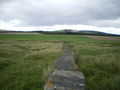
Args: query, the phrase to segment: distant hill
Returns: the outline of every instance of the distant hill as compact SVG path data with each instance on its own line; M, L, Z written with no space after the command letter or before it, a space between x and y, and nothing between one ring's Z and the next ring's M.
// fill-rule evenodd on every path
M100 31L88 30L75 30L69 29L65 29L63 30L49 31L38 30L30 31L9 31L11 30L8 31L4 30L0 30L0 33L37 33L44 34L57 35L90 35L103 36L120 36L120 35L113 34L101 32Z
M113 34L101 32L100 31L86 30L82 30L78 31L78 30L64 29L64 30L50 31L36 31L44 34L50 34L63 35L90 35L103 36L120 36L120 35Z
M103 32L98 31L86 30L82 30L78 32L81 34L92 35L106 35L104 36L109 35L114 35L116 34L112 34Z

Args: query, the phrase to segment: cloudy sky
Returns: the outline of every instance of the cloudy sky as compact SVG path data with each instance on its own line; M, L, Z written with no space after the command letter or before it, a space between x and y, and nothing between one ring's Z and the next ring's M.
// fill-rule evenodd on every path
M120 0L0 0L0 29L15 30L28 30L26 31L33 30L58 30L68 28L66 29L85 30L95 30L112 33L119 34L120 34Z

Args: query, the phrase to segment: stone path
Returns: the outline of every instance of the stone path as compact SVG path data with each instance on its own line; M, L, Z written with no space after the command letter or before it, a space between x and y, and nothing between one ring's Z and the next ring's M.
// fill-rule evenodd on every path
M47 82L46 83L44 90L84 90L85 85L84 81L84 77L83 73L78 71L78 67L76 66L74 57L74 53L69 50L67 46L64 46L64 48L63 52L61 56L56 62L54 65L54 70L50 77L49 77Z

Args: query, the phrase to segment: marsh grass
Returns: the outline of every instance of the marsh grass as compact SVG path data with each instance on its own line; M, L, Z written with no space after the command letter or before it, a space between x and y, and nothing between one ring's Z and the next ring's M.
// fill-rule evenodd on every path
M118 42L109 42L105 41L107 42L101 42L103 43L98 42L92 43L84 43L80 42L72 43L70 44L71 48L75 51L77 55L76 62L80 69L84 74L85 76L86 90L120 90L120 43Z
M61 52L62 46L62 44L61 43L51 42L30 41L5 41L1 40L0 43L0 90L43 90L44 85L47 77L50 73L52 69L51 67L55 60L57 59ZM45 75L46 72L46 77Z

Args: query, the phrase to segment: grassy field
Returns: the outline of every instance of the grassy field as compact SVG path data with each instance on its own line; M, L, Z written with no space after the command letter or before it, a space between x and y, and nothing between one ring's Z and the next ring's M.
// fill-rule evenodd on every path
M64 35L48 35L34 34L0 34L0 40L32 40L39 41L37 40L42 41L66 41L68 42L71 41L69 42L74 41L80 41L84 42L85 41L89 41L90 39L90 38L82 36L76 35L66 35L68 36ZM91 40L93 40L92 38Z
M44 87L46 76L50 73L46 71L50 68L53 63L57 58L60 54L61 53L62 45L61 43L49 42L24 41L6 41L0 40L0 90L43 90L43 85Z
M85 76L86 88L86 90L120 90L120 54L120 40L99 40L99 38L95 39L83 36L75 35L49 35L29 34L0 34L0 90L43 90L44 83L46 78L49 73L47 70L52 64L59 56L61 52L62 48L61 40L67 43L70 47L76 54L76 62L80 69L79 70L83 72Z
M75 42L70 44L71 48L75 51L77 56L76 58L76 62L80 69L84 74L85 76L86 90L120 90L120 41L119 43L117 42L110 43L106 41L107 42L97 42L97 41L94 43L89 43Z

